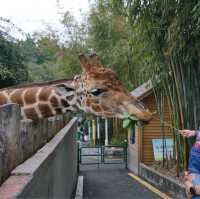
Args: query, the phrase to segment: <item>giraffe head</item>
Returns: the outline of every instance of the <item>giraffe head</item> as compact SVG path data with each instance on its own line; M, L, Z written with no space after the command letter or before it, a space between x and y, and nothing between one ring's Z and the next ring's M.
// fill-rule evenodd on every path
M74 79L74 87L76 95L76 102L79 108L83 110L84 112L91 113L98 116L123 118L125 113L136 116L139 120L147 121L151 119L151 114L148 109L145 108L142 103L137 101L125 88L112 70L104 67L101 63L99 59L95 53L88 58L83 55L79 56L80 61L83 72L80 76L76 76Z

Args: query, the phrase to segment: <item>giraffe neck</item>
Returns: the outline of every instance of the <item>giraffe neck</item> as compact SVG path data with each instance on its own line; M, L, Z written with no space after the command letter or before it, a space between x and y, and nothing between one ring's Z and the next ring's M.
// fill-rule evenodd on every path
M23 86L12 88L0 90L0 105L10 103L15 103L20 105L21 109L22 118L25 119L32 119L32 120L49 117L55 115L64 113L68 111L77 111L81 108L81 103L75 90L71 89L66 89L63 95L58 92L57 86L61 85L73 87L78 85L79 79L69 80L56 81L49 83L51 84L46 83L42 84L35 84L23 87Z

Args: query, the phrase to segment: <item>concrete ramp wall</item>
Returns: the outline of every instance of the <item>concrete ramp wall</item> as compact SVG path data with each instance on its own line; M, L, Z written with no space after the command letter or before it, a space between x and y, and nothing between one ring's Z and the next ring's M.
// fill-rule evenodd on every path
M0 188L0 199L21 198L69 198L74 190L77 179L77 146L75 137L76 127L76 118L74 118L57 134L55 135L53 139L37 152L37 153L13 170L11 176L4 182Z
M7 179L13 169L18 165L26 160L30 157L39 149L43 146L61 129L70 121L70 115L60 115L35 121L27 120L21 120L20 116L21 114L19 105L15 104L7 104L0 107L0 185Z

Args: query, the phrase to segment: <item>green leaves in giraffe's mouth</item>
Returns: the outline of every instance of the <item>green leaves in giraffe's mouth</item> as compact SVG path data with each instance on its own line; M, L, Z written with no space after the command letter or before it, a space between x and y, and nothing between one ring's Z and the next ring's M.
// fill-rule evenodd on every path
M123 128L125 128L130 129L128 128L133 128L138 121L138 119L134 116L127 113L125 113L123 119Z

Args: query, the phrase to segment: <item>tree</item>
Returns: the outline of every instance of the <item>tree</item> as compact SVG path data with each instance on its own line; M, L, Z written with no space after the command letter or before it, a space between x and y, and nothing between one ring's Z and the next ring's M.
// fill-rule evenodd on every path
M120 4L121 1L113 1L116 3L114 7L110 1L99 0L94 2L92 6L89 14L88 25L89 26L88 41L87 41L90 48L97 52L97 53L102 59L105 65L114 69L126 86L130 90L139 85L141 81L138 77L139 68L134 63L133 55L131 49L130 42L131 36L130 34L132 33L129 25L127 22L127 17L123 13L123 7L119 7L116 9L116 5Z
M13 37L10 32L14 28L21 32L10 20L4 18L0 18L0 88L1 88L24 82L28 79L28 76L27 69L24 63L25 61L25 57L23 53L23 51L18 40Z

